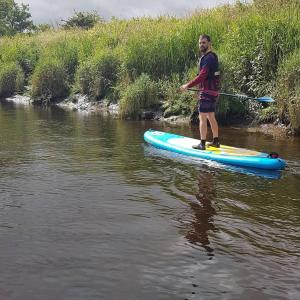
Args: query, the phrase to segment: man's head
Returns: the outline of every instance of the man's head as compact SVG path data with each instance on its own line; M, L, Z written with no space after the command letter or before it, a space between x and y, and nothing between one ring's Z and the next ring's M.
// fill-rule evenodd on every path
M210 50L211 46L211 40L210 36L209 36L205 34L204 34L199 37L199 48L201 52L202 53L206 53Z

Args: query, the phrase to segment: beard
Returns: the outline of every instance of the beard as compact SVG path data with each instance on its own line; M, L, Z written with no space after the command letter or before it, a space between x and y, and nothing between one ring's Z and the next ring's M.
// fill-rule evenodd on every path
M206 53L208 49L208 47L201 47L200 50L201 53Z

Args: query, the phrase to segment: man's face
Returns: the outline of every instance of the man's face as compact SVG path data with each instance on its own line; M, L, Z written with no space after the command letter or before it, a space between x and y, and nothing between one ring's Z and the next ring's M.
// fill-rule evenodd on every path
M199 47L200 51L204 53L208 51L206 50L208 50L210 46L210 42L207 42L209 41L205 38L200 38L199 41Z

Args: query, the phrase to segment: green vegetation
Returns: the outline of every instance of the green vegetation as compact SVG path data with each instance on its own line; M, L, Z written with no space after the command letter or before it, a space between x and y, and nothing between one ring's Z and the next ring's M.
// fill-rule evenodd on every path
M278 107L275 105L271 105L267 107L263 109L262 109L258 117L258 121L261 123L264 123L273 122L277 119L278 115Z
M14 35L18 33L21 33L27 30L32 30L34 27L29 10L29 6L22 4L18 4L13 0L0 0L0 36L9 35Z
M7 37L0 39L0 64L8 65L12 63L26 75L23 84L29 83L31 87L31 94L35 100L45 99L53 101L76 92L87 94L93 100L107 99L111 101L120 101L122 116L138 117L141 111L149 106L162 104L165 115L178 114L191 115L196 105L194 96L188 93L178 94L178 87L187 80L191 79L197 74L198 48L198 38L201 33L206 33L212 36L214 49L220 56L222 75L222 89L227 92L238 93L245 93L250 96L257 97L269 94L278 100L278 106L268 112L261 111L263 120L272 120L278 117L296 131L300 129L299 111L300 93L299 71L300 67L300 4L298 0L255 0L251 3L238 2L234 5L225 5L217 8L197 11L193 14L184 18L166 17L123 20L113 19L109 22L96 22L87 27L74 24L85 16L77 14L77 20L68 30L60 29L47 29L30 35L18 35L12 38ZM218 119L227 123L238 117L243 119L252 114L252 110L262 110L262 108L251 105L246 101L235 100L223 97L219 101ZM94 26L88 30L79 29Z
M44 61L38 65L32 78L32 88L31 93L32 97L39 101L45 102L54 101L59 98L67 96L69 92L69 88L67 80L67 74L63 66L59 60L53 58L46 61Z
M11 96L15 93L19 92L23 92L22 91L24 87L24 74L20 66L14 63L7 63L5 64L0 64L0 97L7 97Z
M279 67L278 75L276 85L276 93L278 102L279 114L282 119L285 119L291 122L291 127L296 131L300 132L300 49L298 48L290 55L285 58L282 62Z
M99 100L104 98L108 93L112 86L116 83L117 77L119 73L120 67L120 62L117 56L113 53L109 51L104 51L106 52L98 53L90 59L88 59L82 63L78 70L76 78L77 85L80 93L88 95L90 99L95 100Z
M66 29L78 28L87 29L93 28L96 24L101 22L102 20L100 16L95 12L75 12L75 14L67 20L62 22L63 23L62 27Z
M181 93L178 92L178 88L182 84L182 80L178 74L174 74L168 79L160 81L160 89L161 97L164 101L163 100L164 117L169 117L173 115L189 115L196 109L197 101L195 97L194 93L187 92ZM192 70L195 71L190 77L194 75L197 70ZM187 81L188 76L183 80Z
M122 118L128 116L134 118L140 114L142 109L146 109L155 107L159 104L158 89L157 83L150 79L149 75L142 74L132 83L128 85L121 91L120 110Z

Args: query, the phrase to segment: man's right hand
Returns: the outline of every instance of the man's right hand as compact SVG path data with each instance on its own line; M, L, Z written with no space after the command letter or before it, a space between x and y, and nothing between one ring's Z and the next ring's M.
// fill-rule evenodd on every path
M179 90L181 92L183 92L187 90L188 88L188 84L185 84L181 86Z

